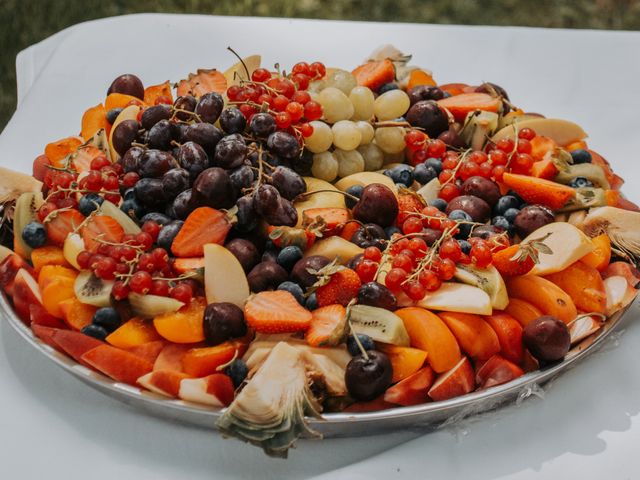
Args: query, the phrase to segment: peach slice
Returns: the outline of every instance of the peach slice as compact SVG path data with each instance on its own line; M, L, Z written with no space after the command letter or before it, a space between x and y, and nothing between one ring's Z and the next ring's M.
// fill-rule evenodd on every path
M129 348L128 351L133 354L152 363L154 363L161 352L165 346L165 342L162 340L157 340L148 342Z
M426 351L428 355L428 362L436 373L444 372L452 368L459 362L461 355L458 343L454 335L441 318L428 310L417 307L401 308L394 313L402 319L410 338L410 346Z
M62 317L67 325L72 329L78 331L91 323L94 315L97 310L97 307L80 302L75 296L72 297L60 302L59 305L62 313Z
M494 314L484 318L497 334L500 343L502 355L509 361L519 364L522 360L524 354L522 341L523 327L517 320L507 313L495 312Z
M164 314L156 317L153 321L155 327L157 331L161 336L170 341L176 343L196 343L204 340L203 323L204 310L206 306L206 300L201 297L197 297L192 300L190 304L183 307L176 312Z
M245 347L238 342L230 341L212 347L196 348L190 349L184 356L182 361L184 372L194 377L203 377L215 373L219 367L231 361L236 356L241 356Z
M19 317L27 324L30 322L30 304L42 305L42 298L39 286L31 274L26 269L22 268L18 272L15 277L12 296L14 308Z
M108 336L106 338L107 343L119 348L128 349L150 342L161 340L152 322L135 317L123 324Z
M51 327L52 328L62 329L67 328L65 324L62 320L51 315L47 312L41 304L37 303L32 303L29 305L30 321L31 326L32 330L35 326Z
M428 392L428 396L435 401L440 401L445 400L470 393L474 390L475 386L474 372L468 357L463 357L453 368L439 376Z
M169 343L164 347L156 359L153 367L154 371L167 370L179 372L183 372L183 366L182 361L186 353L195 346L191 345Z
M408 347L404 347L392 345L381 345L380 350L388 356L391 362L393 372L392 383L396 383L408 377L418 371L423 365L427 357L427 352L419 349Z
M81 356L81 359L92 367L115 380L135 386L137 383L137 379L152 371L153 364L131 353L106 344L103 344L88 351Z
M534 275L525 275L527 276L512 277L506 280L509 296L513 298L518 298L529 302L545 314L555 316L567 324L577 316L577 309L570 296L559 287L552 282L544 278Z
M490 325L479 316L471 314L452 312L441 312L438 315L445 323L456 338L462 350L474 359L484 360L501 351L500 343L497 335Z
M431 367L426 366L401 381L387 390L384 395L384 401L395 404L406 406L421 404L430 401L427 392L433 384L435 380L435 373Z
M594 312L603 313L606 306L606 295L603 281L598 270L580 261L572 264L565 269L559 272L553 273L544 277L552 282L570 295L577 309L586 312Z
M531 321L543 315L542 311L530 303L524 300L516 298L511 298L508 305L505 309L504 312L508 314L514 318L524 327Z
M504 358L499 355L494 355L479 368L476 375L476 381L480 389L488 388L509 382L523 375L524 371L520 367Z
M595 249L580 259L582 262L601 271L605 269L609 264L611 256L611 242L609 236L606 234L602 234L595 237L591 238L592 243Z
M88 366L92 366L83 359L84 354L97 347L104 345L104 342L81 333L69 330L59 330L54 331L51 337L52 341L57 345L59 349L63 351L68 355L83 365Z

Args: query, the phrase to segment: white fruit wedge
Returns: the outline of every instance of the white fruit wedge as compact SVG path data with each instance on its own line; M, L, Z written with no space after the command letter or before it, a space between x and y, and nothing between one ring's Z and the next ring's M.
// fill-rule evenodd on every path
M350 187L356 185L365 186L376 183L382 184L390 188L394 193L397 192L397 187L391 178L383 174L375 172L369 172L365 171L365 172L356 173L345 177L336 182L335 187L342 191L346 191Z
M606 296L606 303L605 314L609 316L626 307L631 303L632 303L637 293L637 290L630 286L625 277L616 275L606 278L604 281Z
M7 247L3 245L0 245L0 262L4 260L5 258L14 253L12 250Z
M318 241L310 248L306 250L304 255L305 257L309 256L318 255L324 256L332 260L337 259L338 263L345 264L356 255L363 253L364 249L349 241L339 236L333 236Z
M188 375L179 372L164 370L150 372L137 379L137 383L143 387L155 393L174 398L178 398L181 384L181 381L189 377Z
M552 253L547 253L539 252L539 261L529 273L535 275L544 275L561 271L587 254L592 251L594 247L591 241L583 232L573 225L563 222L555 222L546 225L536 230L523 240L523 244L534 240L543 240L543 243L550 249Z
M200 378L186 378L181 381L178 396L180 399L188 401L220 408L225 406L225 403L216 395L212 385L214 374L208 377Z
M458 265L455 274L455 278L459 281L466 284L477 287L485 291L490 297L492 307L497 310L502 310L506 308L509 302L509 299L506 286L504 281L498 270L492 265L486 268L482 269L467 265Z
M330 183L322 180L311 177L303 177L307 188L306 193L319 192L305 196L303 200L295 201L294 205L298 213L298 226L302 225L304 210L318 208L345 208L344 197L336 187Z
M116 162L120 157L120 156L116 151L113 146L113 135L118 125L122 122L126 120L137 120L138 115L140 111L140 107L136 105L130 105L122 110L114 122L111 129L109 137L109 149L111 157L112 162Z
M602 326L602 322L601 320L591 316L585 316L575 320L571 325L569 329L571 341L572 345L576 344L599 330Z
M84 250L85 250L85 246L84 242L82 238L79 234L75 233L69 233L66 238L63 245L63 256L72 266L78 270L82 270L81 269L77 261L78 254Z
M223 74L227 82L227 86L235 85L239 85L242 80L246 81L251 79L247 77L247 69L250 76L254 71L260 67L261 63L261 55L252 55L242 59L242 61L239 61L226 70Z
M143 318L152 318L177 311L184 306L184 303L170 297L146 294L144 295L131 292L128 297L133 313L137 316Z
M569 121L560 119L544 118L533 118L517 122L501 129L490 140L496 144L499 140L506 138L515 138L517 134L516 132L525 128L533 129L537 135L548 137L555 141L560 146L565 146L573 142L581 140L588 136L579 125Z
M229 250L222 246L217 244L206 244L204 247L204 278L206 298L208 303L230 302L242 308L250 293L248 282L244 271L241 265L235 256Z
M439 289L433 292L428 292L422 300L415 302L410 299L403 293L397 294L398 305L402 307L413 306L417 306L428 309L435 310L484 315L492 315L492 306L490 297L483 289L469 285L460 283L448 282L444 282Z
M438 198L441 186L439 179L436 177L417 190L417 194L421 196L427 204L434 200Z

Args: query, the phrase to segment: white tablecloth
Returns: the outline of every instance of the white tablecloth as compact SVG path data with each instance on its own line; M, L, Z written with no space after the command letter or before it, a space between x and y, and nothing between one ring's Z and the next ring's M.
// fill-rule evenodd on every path
M269 459L258 450L233 440L224 440L212 431L198 429L150 417L94 391L69 376L30 349L6 323L0 322L0 466L1 478L187 479L408 478L520 479L537 478L629 479L640 477L640 418L640 377L637 365L640 326L629 320L624 336L556 381L543 400L532 399L447 430L422 436L407 432L362 438L301 442L288 461ZM84 109L101 101L112 78L124 72L137 73L147 85L177 79L200 67L225 68L235 60L225 49L229 44L242 54L261 53L266 64L321 60L330 66L354 67L378 44L391 43L414 55L416 63L432 69L440 82L464 81L471 83L493 81L507 88L514 103L526 109L577 121L591 134L590 145L604 154L627 180L626 192L637 202L640 198L640 170L637 163L637 109L640 104L640 33L366 23L164 15L136 15L79 24L25 50L17 57L19 108L0 137L0 164L26 171L47 142L77 132ZM637 304L628 317L639 317Z

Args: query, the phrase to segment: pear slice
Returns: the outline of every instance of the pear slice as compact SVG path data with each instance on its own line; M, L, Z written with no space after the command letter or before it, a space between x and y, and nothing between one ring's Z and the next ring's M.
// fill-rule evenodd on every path
M375 183L379 183L384 185L391 189L395 193L397 193L397 187L391 178L381 173L364 171L364 172L355 173L347 176L335 183L335 187L342 191L346 191L350 187L355 185L366 186Z
M551 254L539 252L539 261L529 273L535 275L544 275L557 272L563 270L573 263L583 257L594 249L592 242L582 231L570 223L562 222L555 222L546 225L536 230L523 240L523 243L544 239L543 243L551 250Z
M526 120L544 118L544 116L540 114L534 113L523 113L525 114L514 112L512 111L503 116L499 117L498 128L499 130L509 125Z
M142 318L154 318L157 316L175 312L184 306L184 303L170 297L146 294L144 295L131 292L128 297L130 304L135 315Z
M14 209L13 220L14 248L16 252L30 261L32 249L22 238L22 232L27 224L37 219L37 212L44 202L43 196L41 192L23 192L17 199Z
M636 298L637 290L630 286L625 277L616 275L604 279L604 283L606 295L606 303L605 314L609 316L626 307Z
M318 255L325 256L331 260L338 259L338 263L345 264L353 257L364 252L364 249L349 241L339 236L333 236L318 241L310 248L306 250L304 255L305 257L309 256Z
M505 283L498 270L492 265L484 269L477 268L469 265L458 265L455 274L455 278L463 283L480 288L488 294L491 300L492 307L497 310L502 310L508 306L509 299Z
M437 199L441 188L441 184L437 176L420 188L417 192L425 201L428 204L434 200Z
M304 210L318 208L346 208L344 200L344 197L334 185L326 181L311 177L303 177L306 184L306 193L319 191L320 192L307 196L302 200L294 202L294 205L298 213L298 227L302 225Z
M118 222L126 234L137 234L141 232L141 228L124 212L114 204L106 200L104 200L100 207L101 213L112 218Z
M247 69L250 76L256 70L261 66L261 55L252 55L242 59L242 61L238 61L224 72L223 74L227 82L228 86L240 84L240 80L250 80L247 76Z
M15 253L12 250L7 247L3 245L0 245L0 262L1 262L10 255Z
M63 255L67 262L71 265L78 270L82 270L77 261L78 254L84 250L85 250L85 246L84 242L82 238L79 234L75 233L70 233L66 238L63 245Z
M206 244L204 247L204 278L206 298L208 303L230 302L242 309L250 293L248 282L244 271L241 265L235 256L229 250L222 246L217 244Z
M114 122L111 129L109 136L109 150L112 162L115 163L121 157L115 150L113 146L113 134L117 127L122 121L129 120L137 120L138 115L140 111L140 107L136 105L130 105L122 110Z
M483 315L491 315L492 311L491 299L485 291L477 287L460 283L448 282L444 282L438 290L429 293L420 301L414 302L401 292L398 296L398 305L403 307L406 306L417 306L428 309L455 312L476 314Z
M516 132L525 128L533 129L537 135L549 137L553 140L560 146L565 146L573 142L581 140L588 136L580 126L572 122L566 120L546 118L533 118L531 119L523 120L507 126L498 131L490 140L496 144L499 140L506 138L515 138L517 134Z

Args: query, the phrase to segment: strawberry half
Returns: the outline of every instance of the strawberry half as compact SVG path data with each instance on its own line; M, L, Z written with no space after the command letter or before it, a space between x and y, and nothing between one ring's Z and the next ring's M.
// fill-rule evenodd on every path
M232 226L224 212L208 207L198 207L188 217L171 245L171 249L174 255L181 258L190 257L202 257L204 254L204 245L210 243L223 244L226 237Z
M397 226L401 226L407 218L409 218L411 213L419 212L426 206L421 197L414 193L401 193L398 197L398 206L399 212L396 221Z
M86 249L92 252L96 252L100 244L98 239L114 243L120 243L125 233L123 227L112 217L104 215L96 215L89 219L82 229L82 236Z
M319 308L313 311L311 323L306 333L305 337L309 345L316 347L321 346L333 346L338 344L344 337L346 333L346 311L345 307L339 304L335 304Z
M69 233L72 233L86 218L77 210L71 209L69 210L59 210L52 213L48 216L45 225L49 242L58 246L63 246L65 240Z
M302 307L291 293L283 290L278 290L274 291L267 291L261 292L249 298L244 308L245 319L249 327L260 333L290 333L307 330L312 320L312 315L309 311Z
M360 277L354 270L346 268L342 268L331 274L327 283L318 287L316 293L318 304L321 307L334 304L339 304L345 306L354 298L357 296L361 283Z

